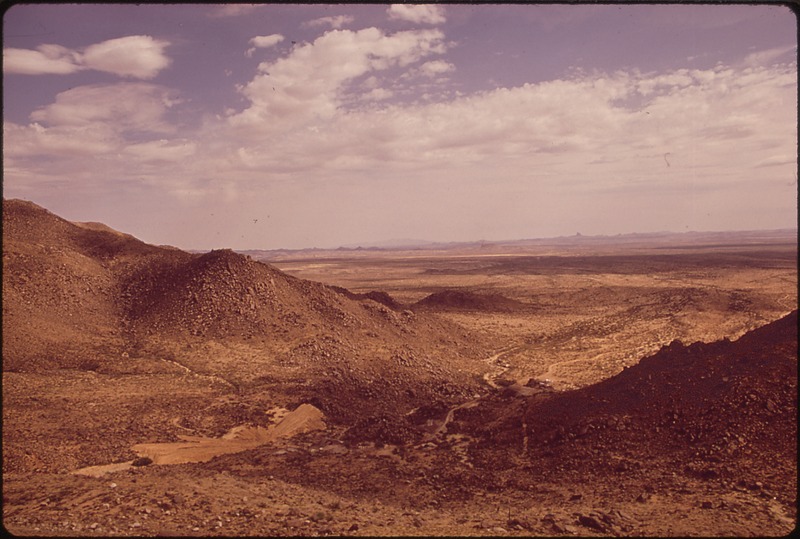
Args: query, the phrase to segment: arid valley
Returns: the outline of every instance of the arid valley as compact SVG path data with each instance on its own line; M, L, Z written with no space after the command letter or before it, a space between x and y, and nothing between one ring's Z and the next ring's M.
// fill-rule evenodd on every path
M52 536L387 536L780 536L797 527L797 230L572 237L401 248L190 253L171 247L150 245L99 223L72 223L26 200L3 200L3 526L12 534Z

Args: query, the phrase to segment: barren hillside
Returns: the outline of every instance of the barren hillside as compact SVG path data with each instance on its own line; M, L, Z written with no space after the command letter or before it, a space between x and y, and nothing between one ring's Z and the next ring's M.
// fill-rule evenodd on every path
M347 422L377 413L403 414L418 404L419 399L456 397L474 393L483 366L481 349L463 329L423 313L390 309L391 298L377 291L372 295L343 294L340 289L291 277L273 267L225 249L195 255L172 248L152 246L104 226L71 223L30 202L4 199L3 356L4 370L38 371L59 368L74 368L104 372L168 372L169 364L177 364L193 372L218 377L241 389L265 384L312 398L330 414ZM351 395L352 403L330 397Z
M797 446L797 310L783 318L731 341L685 345L677 341L608 380L578 390L540 394L524 401L500 397L485 406L459 411L453 429L481 439L475 451L489 462L506 462L509 451L531 462L524 467L550 479L569 476L601 481L627 480L636 476L652 477L674 473L727 488L742 487L767 490L788 505L796 504Z

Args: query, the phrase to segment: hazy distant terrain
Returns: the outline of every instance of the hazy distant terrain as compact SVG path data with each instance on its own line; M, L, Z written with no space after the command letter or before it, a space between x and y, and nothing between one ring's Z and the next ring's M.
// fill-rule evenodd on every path
M540 254L555 253L563 255L585 251L593 254L612 253L621 247L627 252L650 252L654 249L675 251L695 249L718 248L733 250L749 246L797 246L797 229L777 229L771 230L714 232L695 232L675 233L671 232L588 236L578 234L570 236L502 241L452 242L442 243L419 240L396 240L372 244L342 246L336 249L305 249L241 250L237 252L265 260L279 260L284 258L369 256L382 253L395 256L401 253L412 254L504 254Z
M797 430L797 230L576 237L550 239L328 250L191 252L151 245L99 223L73 223L27 201L3 200L3 523L11 533L42 535L783 535L796 524Z

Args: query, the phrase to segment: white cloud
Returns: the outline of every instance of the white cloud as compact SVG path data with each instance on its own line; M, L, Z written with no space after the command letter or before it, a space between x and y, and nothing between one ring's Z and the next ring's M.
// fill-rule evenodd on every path
M167 111L179 103L171 90L147 83L119 83L108 85L79 86L58 94L55 102L32 112L30 124L22 125L10 122L4 122L4 158L9 168L25 172L21 177L48 183L82 185L88 188L103 184L115 176L124 177L144 174L144 164L156 161L175 161L193 151L196 143L185 139L168 140L164 138L175 134L177 128L166 120Z
M4 72L33 75L42 74L69 74L80 70L79 57L75 52L61 46L44 44L40 46L35 50L8 48L3 50L3 68Z
M443 53L446 49L443 34L437 30L406 31L388 35L374 27L357 31L335 30L326 33L311 43L295 47L289 55L274 62L266 62L259 65L259 74L239 91L250 100L250 106L229 118L230 124L262 131L279 131L332 117L342 101L345 87L352 80L370 72L384 70L394 66L406 66L432 54Z
M754 69L736 69L723 66L711 70L656 73L621 72L584 74L569 78L490 91L428 104L351 107L341 109L335 99L323 101L330 108L312 117L302 117L306 108L298 106L295 118L305 118L305 123L283 124L273 108L276 102L252 105L264 113L263 121L251 130L227 135L237 142L237 158L248 170L298 174L305 178L380 170L385 177L395 173L446 174L469 182L488 173L493 178L522 178L535 174L542 189L612 193L622 189L635 190L643 186L670 185L672 190L685 189L693 180L715 193L736 178L742 182L758 163L773 170L787 166L786 155L794 155L796 118L785 112L795 99L796 74L793 65ZM361 85L364 101L391 96L371 74ZM346 80L338 78L330 89L333 96ZM670 153L670 167L664 163L664 153ZM269 126L281 124L282 130L275 132ZM351 73L368 72L366 66ZM643 95L641 88L654 89Z
M310 21L304 22L301 26L306 27L329 26L334 29L339 29L346 25L351 23L355 20L353 16L345 15L340 15L338 16L331 16L318 18Z
M762 51L757 51L746 56L743 61L744 65L753 67L754 66L760 66L769 65L773 63L781 57L792 53L796 55L797 45L789 45L787 46L774 48Z
M48 74L68 74L91 69L115 74L120 76L144 79L151 79L170 64L170 60L163 51L170 43L144 35L133 35L109 40L88 46L82 51L69 49L59 45L48 44L42 45L33 50L9 48L3 51L4 61L3 72L33 75Z
M369 101L378 101L387 99L392 97L394 94L392 91L384 88L375 88L364 94L361 98Z
M97 85L81 86L59 93L54 103L36 110L30 116L32 120L51 126L78 126L112 124L117 131L126 130L147 131L157 133L169 132L173 129L164 119L165 112L179 102L172 91L160 86L147 83L118 83L110 85Z
M258 36L251 38L249 42L254 46L247 50L245 55L250 58L257 48L267 48L272 47L283 41L285 39L283 35L279 34L273 34L265 36Z
M25 163L29 171L40 169L45 170L52 175L58 175L59 171L55 169L49 169L54 158L65 157L75 159L84 159L88 156L105 155L116 151L119 146L119 142L114 132L107 125L60 126L47 128L37 123L26 125L20 125L10 122L4 122L4 159L29 158L33 160ZM47 164L42 163L45 159Z
M138 160L151 162L172 161L180 161L191 157L197 151L197 146L194 142L183 140L172 141L164 139L163 139L128 145L124 148L123 153L127 154Z
M368 77L363 80L362 85L365 89L373 89L378 87L380 83L379 79L376 76L372 75Z
M393 4L386 10L391 19L403 20L418 23L439 24L444 23L446 19L443 6L426 4L419 5L399 4Z
M170 64L170 60L164 53L164 49L170 44L166 41L158 40L146 35L136 35L109 40L87 47L83 55L83 62L87 68L113 73L122 76L127 76L144 79L151 79Z
M429 77L434 77L455 70L455 66L452 64L442 60L435 60L424 63L420 67L420 71L425 75Z
M258 36L251 38L250 42L254 47L261 48L266 48L271 47L279 43L285 39L283 35L279 34L273 34L265 36Z

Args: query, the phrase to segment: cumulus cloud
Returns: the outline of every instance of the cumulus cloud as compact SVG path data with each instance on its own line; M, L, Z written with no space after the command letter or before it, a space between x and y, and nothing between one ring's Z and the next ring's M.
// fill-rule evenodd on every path
M364 94L361 98L369 101L379 101L391 98L394 94L392 91L384 88L375 88Z
M455 70L455 66L448 62L441 60L435 60L433 61L426 62L420 66L420 71L425 75L429 77L434 77Z
M246 51L246 56L250 58L257 48L267 48L272 47L283 41L285 39L283 35L279 34L273 34L265 36L257 36L250 39L251 48Z
M250 43L254 46L260 48L267 48L275 45L280 42L284 40L284 36L280 34L273 34L265 36L258 36L251 38Z
M35 110L30 116L31 120L50 126L77 126L111 124L117 130L131 130L161 133L171 131L172 127L164 118L167 110L180 102L174 92L164 87L147 83L131 83L106 85L92 85L76 87L58 94L54 103Z
M133 35L109 40L86 47L83 51L69 49L60 45L48 44L42 45L33 50L10 48L3 51L4 61L3 72L32 75L49 74L68 74L84 70L96 70L115 74L120 76L144 79L151 79L171 63L164 51L169 42L144 35Z
M795 45L786 45L788 46L772 48L767 50L754 52L746 56L742 62L747 66L757 66L768 65L774 62L780 58L791 53L796 56L797 46Z
M302 23L302 27L308 27L329 26L334 29L339 29L346 25L351 23L355 20L353 16L345 15L341 15L337 16L331 16L318 18Z
M146 35L136 35L109 40L87 47L83 55L83 62L87 68L111 73L123 76L127 76L144 79L151 79L170 64L169 58L164 54L164 50L169 43L162 40L158 40Z
M171 192L173 183L177 186L194 182L191 161L200 143L195 132L189 138L180 134L181 127L170 115L170 111L180 105L181 101L173 90L157 85L141 82L124 82L116 84L81 86L59 93L54 102L32 112L28 125L4 121L4 170L13 175L16 188L22 192L46 186L48 193L62 189L99 196L101 192L115 191L126 192L127 186L138 186L136 190L154 185L161 194Z
M4 121L4 159L8 162L22 164L29 174L44 171L46 175L57 176L65 171L51 169L52 161L62 158L85 160L87 156L102 156L117 151L119 144L113 129L106 125L94 125L45 127L38 123L22 125Z
M399 32L387 35L377 28L368 28L357 31L335 30L326 33L313 42L294 48L289 55L276 61L261 63L255 78L239 89L250 102L250 107L229 117L231 125L250 126L256 129L281 130L332 117L342 101L345 86L356 78L371 72L384 70L394 66L408 66L427 56L445 51L444 35L439 30L422 30Z
M79 54L64 47L46 44L40 46L35 50L8 48L3 50L3 70L8 73L15 73L32 75L45 74L68 74L76 72L82 69Z
M76 87L58 94L54 103L37 109L30 115L31 123L26 125L4 122L4 156L17 166L25 168L28 172L48 170L56 179L71 172L89 174L97 167L96 160L102 161L105 170L127 152L136 152L136 146L142 138L171 136L177 128L166 119L168 110L179 103L172 90L147 83L119 83L110 85L97 85ZM177 152L172 143L151 144L139 147L139 157L150 159L159 149L163 155ZM53 159L57 159L59 164L51 170ZM127 150L133 144L135 149Z
M290 114L283 100L266 101L256 92L251 112L263 113L263 119L251 132L229 135L240 140L236 158L250 170L267 170L310 175L348 171L443 171L466 178L484 174L524 177L536 173L538 185L553 188L610 192L663 182L678 190L707 169L716 173L702 179L711 192L735 178L743 178L757 163L777 167L787 164L774 156L794 155L796 119L785 108L794 103L796 72L792 65L751 68L718 67L704 71L678 70L662 73L621 72L577 74L572 77L490 91L427 104L405 104L340 108L335 99L315 100L321 96L335 95L347 78L370 72L367 62L346 76L339 74L323 93L307 87L308 107L297 106L291 114L309 120L295 124L280 123L280 113ZM362 82L362 99L374 101L391 96L372 74ZM276 133L269 126L281 124L282 129ZM662 157L669 151L669 168ZM309 110L315 110L314 116L302 116Z
M443 6L427 4L420 5L398 4L392 4L387 10L390 19L403 20L416 23L439 24L444 23L446 19Z

